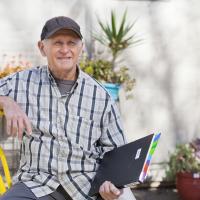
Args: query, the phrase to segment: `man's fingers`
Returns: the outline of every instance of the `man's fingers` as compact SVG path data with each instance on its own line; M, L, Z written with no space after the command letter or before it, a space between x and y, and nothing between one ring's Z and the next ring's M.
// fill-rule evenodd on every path
M27 116L23 110L20 107L14 100L10 98L6 98L7 102L3 104L3 108L7 123L7 131L8 135L16 136L18 132L19 139L22 135L25 128L26 130L28 135L29 134L32 132L31 124Z
M118 199L118 197L119 197L121 193L119 189L114 186L111 182L107 181L105 181L101 186L99 190L99 191L101 195L105 200L109 200Z
M105 184L102 184L99 189L99 193L104 193L104 190Z
M108 181L107 180L104 186L104 192L106 193L110 193L110 182Z
M26 115L22 115L24 116L20 116L11 118L8 117L6 120L7 131L8 135L10 135L14 136L18 135L18 138L21 139L24 131L26 128L27 134L31 134L32 132L31 124L27 116Z
M102 196L104 200L109 200L109 198L107 196L106 191L106 187L108 187L106 182L104 183L100 186L99 192L101 196Z
M29 135L32 133L32 129L31 124L27 116L24 118L24 125L26 130Z
M12 136L16 136L18 132L18 124L17 119L12 119L11 128L11 134Z
M11 119L7 119L6 122L6 126L7 134L10 135L11 135L11 127L12 123Z
M23 120L24 119L20 118L18 120L18 138L21 140L24 128Z
M113 194L117 196L120 195L120 190L117 188L111 183L108 185L110 186L110 190Z

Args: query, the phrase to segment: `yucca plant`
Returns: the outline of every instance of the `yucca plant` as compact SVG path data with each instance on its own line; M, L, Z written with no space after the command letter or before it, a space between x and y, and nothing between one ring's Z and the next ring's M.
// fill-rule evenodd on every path
M129 24L127 22L127 10L124 11L123 16L119 25L118 24L117 22L119 21L116 17L115 11L111 11L111 15L110 22L103 23L99 18L98 22L103 32L103 34L99 35L94 35L94 38L107 47L111 50L112 56L112 61L113 67L115 63L118 55L125 49L131 45L133 45L138 44L141 40L142 39L137 39L136 33L130 35L130 33L135 25L136 19L133 23Z
M101 43L109 49L111 54L111 59L106 59L101 57L101 55L96 55L94 54L93 58L87 59L82 59L80 62L80 66L84 71L92 76L96 79L103 83L105 88L112 94L114 93L113 99L118 100L119 89L122 84L126 92L126 97L128 98L132 97L131 91L136 82L135 79L130 76L129 72L129 68L123 65L119 64L119 57L120 53L131 45L134 45L140 42L141 40L137 38L136 34L132 32L134 26L136 21L131 23L127 23L127 10L125 10L121 19L117 19L115 12L111 11L110 19L108 22L104 22L98 19L98 23L102 31L99 35L97 33L93 35L94 39Z

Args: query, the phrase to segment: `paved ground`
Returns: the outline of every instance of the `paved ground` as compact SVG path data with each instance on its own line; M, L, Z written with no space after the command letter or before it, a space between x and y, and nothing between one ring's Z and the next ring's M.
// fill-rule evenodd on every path
M137 200L180 200L180 198L179 198L176 190L174 189L167 189L164 188L160 189L134 189L132 190Z

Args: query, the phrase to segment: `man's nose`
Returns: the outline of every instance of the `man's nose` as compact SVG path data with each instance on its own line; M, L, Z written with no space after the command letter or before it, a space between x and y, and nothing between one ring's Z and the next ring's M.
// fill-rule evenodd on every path
M60 50L61 50L62 53L66 53L70 51L70 49L68 45L67 44L63 44Z

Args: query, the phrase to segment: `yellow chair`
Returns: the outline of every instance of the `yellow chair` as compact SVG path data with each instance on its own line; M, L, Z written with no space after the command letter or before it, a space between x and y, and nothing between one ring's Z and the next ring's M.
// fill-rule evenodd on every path
M1 195L6 192L6 190L10 188L12 184L12 180L11 179L10 173L7 162L6 157L2 148L0 146L0 157L4 172L5 176L6 183L5 184L1 175L0 176L0 195Z

